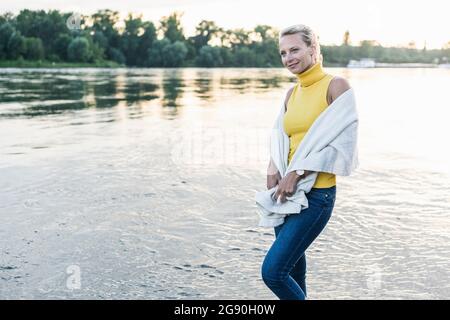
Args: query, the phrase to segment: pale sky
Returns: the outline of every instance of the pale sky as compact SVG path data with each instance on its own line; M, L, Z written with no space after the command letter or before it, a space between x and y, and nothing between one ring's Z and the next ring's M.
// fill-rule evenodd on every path
M341 44L345 30L349 30L352 43L356 44L363 39L379 41L383 45L406 45L411 41L415 41L418 48L422 48L426 40L427 48L439 48L450 39L450 2L445 0L410 1L404 0L337 0L306 1L294 0L274 1L252 0L138 0L117 1L95 0L32 0L25 1L21 0L9 1L1 0L0 12L10 11L17 14L22 8L35 9L58 9L62 11L73 11L85 14L90 14L98 10L107 8L121 12L125 16L128 12L142 13L145 20L152 20L157 26L160 18L176 11L184 12L182 23L187 36L193 35L197 24L203 19L215 21L218 26L226 28L237 28L252 29L259 24L265 24L281 29L287 26L300 23L308 25L315 30L323 44Z

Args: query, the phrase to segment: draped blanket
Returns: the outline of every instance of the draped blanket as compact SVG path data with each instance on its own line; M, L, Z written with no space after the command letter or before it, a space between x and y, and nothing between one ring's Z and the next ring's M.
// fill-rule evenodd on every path
M266 227L273 227L282 224L286 215L291 214L299 214L304 209L308 208L308 201L306 195L312 188L316 180L318 172L325 172L343 176L347 176L359 166L357 140L358 130L358 118L355 101L354 90L350 88L342 94L325 109L316 119L306 134L293 155L288 166L289 138L284 130L283 123L285 108L283 103L270 135L270 155L282 178L292 171L300 170L302 174L305 170L314 172L297 182L296 192L291 196L286 197L286 202L282 203L273 197L277 190L278 185L268 190L257 192L255 198L260 218L259 226Z

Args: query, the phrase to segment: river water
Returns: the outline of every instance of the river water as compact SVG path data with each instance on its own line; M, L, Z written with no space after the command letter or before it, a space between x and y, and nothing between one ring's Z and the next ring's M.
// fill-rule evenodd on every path
M268 159L268 135L286 91L297 80L284 69L0 69L0 299L276 299L261 280L260 265L274 238L273 229L259 227L254 195L265 188L265 171ZM333 214L325 230L307 251L308 268L307 281L309 299L442 299L450 297L450 156L447 139L450 135L448 88L450 69L349 69L329 68L328 72L347 78L355 90L360 121L359 132L359 167L351 177L337 177L337 197Z

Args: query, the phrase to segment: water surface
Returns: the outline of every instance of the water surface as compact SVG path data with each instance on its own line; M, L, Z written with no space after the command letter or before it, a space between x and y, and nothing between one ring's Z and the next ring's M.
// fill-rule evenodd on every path
M265 170L268 158L268 135L286 91L296 79L282 69L1 69L0 77L0 299L100 298L121 299L275 299L261 280L260 265L274 238L273 230L259 227L254 194L265 187ZM337 178L337 198L332 218L324 231L307 251L308 268L307 283L310 299L442 299L450 297L450 156L447 139L450 134L447 88L450 77L450 69L326 69L331 73L346 77L355 89L360 117L359 147L360 166L353 176ZM71 282L73 267L80 271L78 287Z

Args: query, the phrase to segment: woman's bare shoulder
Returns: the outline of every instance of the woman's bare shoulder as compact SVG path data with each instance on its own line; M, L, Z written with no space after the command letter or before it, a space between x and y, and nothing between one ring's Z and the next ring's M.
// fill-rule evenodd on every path
M292 94L293 91L295 87L295 85L294 85L290 88L289 88L286 94L285 101L284 100L285 111L287 110L287 106L289 99Z
M330 104L334 101L342 94L346 91L351 88L349 82L344 78L339 76L335 76L330 82L328 89L327 99L329 104Z

